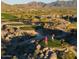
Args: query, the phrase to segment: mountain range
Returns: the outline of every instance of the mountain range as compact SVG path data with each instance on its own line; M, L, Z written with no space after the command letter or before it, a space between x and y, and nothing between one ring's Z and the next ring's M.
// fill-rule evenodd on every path
M24 4L20 4L10 5L3 2L1 2L1 9L3 12L3 10L17 7L18 8L37 8L41 7L42 8L47 7L45 8L52 7L75 7L76 9L77 5L77 1L76 0L74 1L57 1L49 3L37 2L35 2L35 1Z

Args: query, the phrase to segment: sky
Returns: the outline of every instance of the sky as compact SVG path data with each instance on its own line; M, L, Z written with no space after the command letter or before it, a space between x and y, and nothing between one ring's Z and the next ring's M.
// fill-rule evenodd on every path
M58 0L0 0L8 4L21 4L30 2L34 1L47 3L53 2Z

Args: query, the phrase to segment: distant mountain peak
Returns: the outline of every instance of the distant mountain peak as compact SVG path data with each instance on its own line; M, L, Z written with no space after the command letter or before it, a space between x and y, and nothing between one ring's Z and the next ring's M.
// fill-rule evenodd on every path
M1 2L1 10L11 9L10 8L10 7L14 8L15 5L15 9L18 8L25 8L23 9L30 8L41 8L39 7L43 8L46 7L44 8L57 7L62 7L60 6L67 7L76 7L77 5L77 1L57 1L49 3L40 2L34 1L31 2L23 4L20 4L10 5L3 2Z

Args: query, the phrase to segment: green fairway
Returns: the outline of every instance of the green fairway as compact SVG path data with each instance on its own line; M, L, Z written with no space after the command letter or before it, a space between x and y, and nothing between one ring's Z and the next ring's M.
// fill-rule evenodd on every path
M1 13L1 17L2 19L12 20L17 18L17 17L10 14L5 13ZM6 21L7 20L5 20L5 21Z
M50 38L48 41L48 46L51 47L60 47L61 45L61 44L60 40L56 40L52 41ZM43 46L46 46L43 40L42 42L39 43Z

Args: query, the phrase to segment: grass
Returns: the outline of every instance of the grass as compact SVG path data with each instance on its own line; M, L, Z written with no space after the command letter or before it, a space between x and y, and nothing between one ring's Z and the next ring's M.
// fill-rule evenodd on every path
M20 27L21 30L33 30L35 28L29 27Z
M36 26L30 25L25 25L24 27L20 27L21 30L34 30L34 27Z
M19 28L22 30L33 30L37 27L40 27L36 25L26 25L22 27Z
M9 25L12 27L16 26L14 27L20 27L21 30L34 30L34 28L38 27L34 25L30 25L20 24L6 24Z
M10 14L5 13L1 13L1 18L4 19L8 20L12 19L16 19L17 17Z
M55 41L49 40L48 45L50 47L57 47L61 46L61 42L58 40L53 40Z
M70 31L72 29L77 29L77 22L75 22L73 23L68 25L66 29L68 31Z
M49 39L48 42L48 47L60 47L61 46L61 42L60 41L55 39L53 42L52 39ZM42 42L39 43L43 46L46 46L43 40Z
M73 23L76 28L77 28L77 22L75 22Z
M6 25L17 26L21 26L25 24L8 24Z

